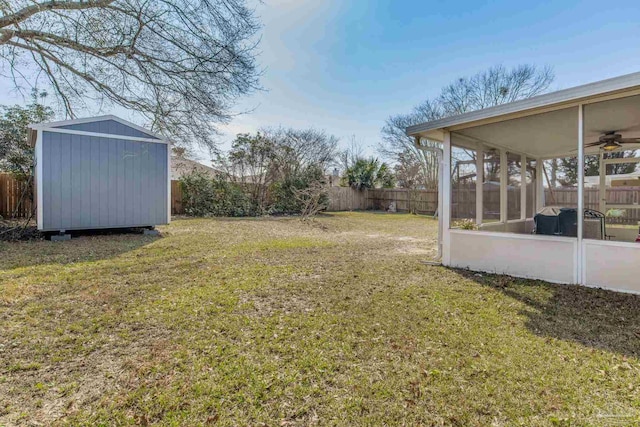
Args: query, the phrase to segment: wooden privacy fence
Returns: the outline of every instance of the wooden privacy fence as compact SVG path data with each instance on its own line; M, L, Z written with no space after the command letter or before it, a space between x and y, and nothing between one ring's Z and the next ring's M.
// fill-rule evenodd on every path
M183 195L182 186L180 185L180 181L176 180L171 180L171 211L172 215L184 214Z
M438 194L437 190L420 190L398 189L373 189L368 191L367 200L368 204L367 209L383 210L388 209L391 203L395 203L396 212L413 212L425 214L432 214L437 210Z
M31 192L28 187L31 183L24 180L16 179L13 175L6 173L0 173L0 215L3 218L27 218L31 216L33 206L29 196Z
M374 189L356 190L349 187L331 187L328 192L329 198L329 202L328 211L341 211L374 209L379 210L383 210L387 209L391 203L395 202L397 211L402 212L408 212L412 210L419 213L434 213L437 207L437 190L381 189Z
M329 202L328 211L335 211L364 210L368 209L368 197L367 193L371 190L358 191L348 187L330 187L328 192Z
M614 187L606 189L606 200L608 205L640 205L640 191L640 187ZM545 195L546 205L568 207L577 207L578 203L577 188L564 188L562 189L546 190ZM618 224L629 224L636 225L640 220L640 206L637 208L633 209L629 208L619 209L625 212L622 217L611 217L607 218L607 223ZM584 200L585 208L599 210L600 208L600 193L598 188L586 188L584 191Z
M475 184L466 185L456 185L452 190L452 204L451 216L453 220L460 219L476 219L476 188ZM483 218L490 220L500 220L500 189L498 185L488 184L483 187ZM507 191L507 215L508 219L519 219L521 215L521 189L518 187L509 187ZM530 184L527 190L527 198L526 209L527 217L532 217L534 213L535 201L535 187Z
M394 201L398 212L413 211L426 214L433 214L437 208L438 195L436 190L380 189L372 189L361 191L346 187L332 187L328 189L329 197L328 211L365 210L369 209L384 210ZM12 174L0 173L0 215L4 218L24 218L30 216L33 208L30 198L25 196L21 201L23 191L29 183L15 178ZM452 198L452 218L475 218L475 186L454 187ZM545 191L546 206L578 207L577 188L563 188ZM640 187L607 188L607 204L628 205L640 204ZM498 219L500 208L499 188L485 188L483 194L485 219ZM171 180L171 206L172 214L184 214L182 189L179 181ZM510 220L519 217L520 188L508 190L508 211ZM640 209L622 209L625 214L619 218L608 218L607 223L636 224L640 221ZM587 187L584 191L585 208L599 210L599 189ZM532 216L535 203L533 187L527 190L527 216Z
M329 192L330 203L328 211L362 210L369 209L386 210L395 201L397 211L404 212L414 211L420 213L433 214L437 208L437 190L377 189L360 191L345 187L332 187ZM475 218L476 204L475 185L458 186L452 190L452 219ZM578 203L577 188L560 188L562 189L545 190L545 206L577 207ZM607 203L611 205L640 205L640 187L607 188ZM483 195L484 215L485 219L500 219L500 195L499 186L495 187L485 187ZM521 193L520 188L509 188L507 200L508 206L507 210L509 219L516 219L520 217L520 203ZM627 208L621 218L609 217L606 223L617 224L637 224L640 220L640 209ZM586 188L584 192L585 208L599 210L599 188ZM532 218L535 208L535 189L530 185L527 192L527 216Z

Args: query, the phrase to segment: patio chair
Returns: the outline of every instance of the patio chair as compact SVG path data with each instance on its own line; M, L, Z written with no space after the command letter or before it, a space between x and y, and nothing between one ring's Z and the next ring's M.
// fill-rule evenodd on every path
M608 240L616 236L607 235L606 228L606 218L605 214L599 211L591 209L584 209L584 218L587 219L598 220L600 223L600 234L601 232L600 240Z

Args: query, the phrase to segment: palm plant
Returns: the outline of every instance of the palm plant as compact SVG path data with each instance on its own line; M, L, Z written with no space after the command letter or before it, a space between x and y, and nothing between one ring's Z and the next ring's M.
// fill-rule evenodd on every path
M343 178L343 183L355 189L360 190L379 187L386 188L391 188L395 186L395 178L389 166L385 163L380 163L378 159L372 158L368 159L358 158L351 167L347 169Z

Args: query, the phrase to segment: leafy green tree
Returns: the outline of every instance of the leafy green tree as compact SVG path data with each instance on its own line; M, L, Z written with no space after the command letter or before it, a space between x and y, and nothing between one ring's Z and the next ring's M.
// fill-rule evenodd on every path
M229 180L241 185L250 196L253 204L267 212L267 204L268 188L277 180L273 172L276 156L277 148L273 141L262 133L258 132L254 135L248 134L239 134L233 142L231 150L224 156L218 156L217 166L227 172Z
M349 168L346 171L342 179L343 185L347 185L355 189L360 190L379 187L386 188L391 188L395 186L395 178L389 166L385 163L380 163L378 159L373 158L367 159L360 158Z
M312 186L320 188L324 186L324 170L335 161L337 138L324 132L311 129L290 129L278 128L264 130L255 134L241 134L236 137L229 152L225 155L218 155L217 166L227 172L229 179L242 185L246 192L250 194L254 203L265 213L297 213L301 211L301 201L294 196L301 190ZM326 198L326 192L320 194L318 200L323 203Z
M25 106L16 105L12 106L1 106L2 115L0 117L0 170L12 173L21 178L28 178L32 173L34 163L33 148L29 146L27 139L28 135L28 124L49 121L55 116L52 109L42 104L39 100L46 96L45 92L39 93L34 91L31 98L31 102Z
M383 162L379 167L376 176L376 182L377 186L384 188L391 188L395 187L396 183L395 175L392 170L387 164Z

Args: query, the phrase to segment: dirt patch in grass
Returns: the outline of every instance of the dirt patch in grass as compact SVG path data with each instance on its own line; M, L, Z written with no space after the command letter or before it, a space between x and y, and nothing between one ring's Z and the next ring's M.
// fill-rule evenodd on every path
M60 245L44 241L0 243L0 403L0 425L458 425L463 426L550 425L606 425L609 419L629 426L640 421L640 340L639 297L603 291L472 273L423 264L435 251L437 223L430 218L398 214L334 213L307 224L295 218L225 219L180 219L161 229L163 238L134 235L85 236Z

